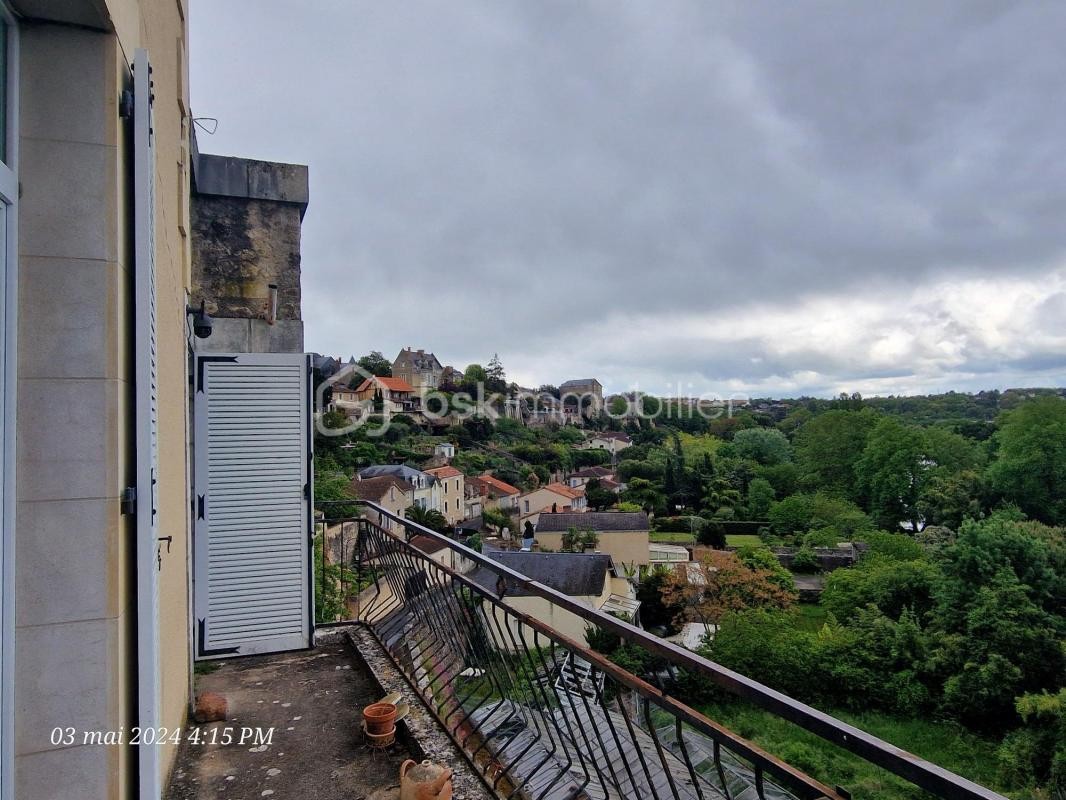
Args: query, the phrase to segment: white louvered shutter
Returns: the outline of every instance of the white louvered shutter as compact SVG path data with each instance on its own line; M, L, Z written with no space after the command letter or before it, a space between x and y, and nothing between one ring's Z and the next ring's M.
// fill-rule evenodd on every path
M310 580L311 514L311 459L310 359L305 354L235 354L197 356L195 380L195 508L194 593L197 659L307 648L311 645L313 611Z
M160 677L158 573L161 563L158 523L158 449L155 241L154 235L155 167L151 73L147 51L140 49L135 52L133 134L134 147L135 363L136 491L137 573L138 724L142 730L160 727ZM138 749L140 798L156 800L161 794L159 747L141 745Z

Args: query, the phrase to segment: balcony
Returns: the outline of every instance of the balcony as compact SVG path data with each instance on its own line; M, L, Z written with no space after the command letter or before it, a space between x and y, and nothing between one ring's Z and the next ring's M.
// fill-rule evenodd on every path
M201 679L202 686L238 693L242 708L233 725L271 724L281 702L297 703L321 722L309 727L314 744L288 745L269 759L242 747L213 757L233 762L208 766L209 753L185 751L170 798L215 797L217 789L190 790L190 776L235 773L238 779L276 769L300 772L299 783L319 797L368 795L393 783L398 759L425 754L460 768L456 796L522 798L526 800L668 800L850 800L847 788L824 785L711 720L670 693L681 673L695 674L907 780L930 795L958 800L1003 800L999 795L662 639L523 576L480 553L374 506L373 512L396 523L392 533L358 516L331 518L319 526L315 568L319 606L333 617L317 630L325 643L314 651L233 661ZM586 646L513 606L507 587L516 587L597 629L651 653L656 665L642 678L629 673ZM395 689L404 691L412 706L412 729L391 754L367 754L357 735L360 707ZM478 568L490 568L500 577L494 592L468 577ZM334 796L340 774L364 781ZM357 677L366 674L371 685L359 690ZM248 797L268 788L262 780ZM425 548L426 537L444 547ZM356 503L337 506L347 514Z

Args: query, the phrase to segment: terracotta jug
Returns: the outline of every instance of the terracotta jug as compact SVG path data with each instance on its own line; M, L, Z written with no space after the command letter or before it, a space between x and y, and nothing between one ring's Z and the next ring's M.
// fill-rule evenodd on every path
M453 793L451 779L452 769L425 760L419 764L413 760L409 759L403 762L400 769L400 800L451 800Z

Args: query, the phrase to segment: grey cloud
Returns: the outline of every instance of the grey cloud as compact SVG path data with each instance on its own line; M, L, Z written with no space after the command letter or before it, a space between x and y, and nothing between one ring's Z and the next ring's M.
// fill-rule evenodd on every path
M951 276L1035 276L1063 263L1065 206L1066 54L1059 41L1066 26L1066 7L1049 1L1007 6L997 2L756 4L481 1L389 3L245 1L199 6L192 18L193 111L221 118L218 135L201 139L203 149L310 163L312 199L304 228L304 289L309 348L342 353L425 345L459 366L498 351L512 371L543 364L539 380L559 381L571 370L657 379L675 369L714 380L758 381L808 370L843 381L873 376L846 351L816 346L782 360L767 351L767 339L741 340L705 356L669 339L644 347L635 339L605 362L596 345L607 337L634 337L616 318L651 317L668 327L678 316L735 314L754 303L783 307L830 292L858 299ZM944 334L965 338L966 320L953 319Z

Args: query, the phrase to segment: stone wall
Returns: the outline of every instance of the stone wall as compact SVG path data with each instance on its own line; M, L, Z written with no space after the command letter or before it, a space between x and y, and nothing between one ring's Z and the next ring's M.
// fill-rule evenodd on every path
M308 167L199 153L193 138L194 189L190 204L192 285L189 298L195 307L204 301L207 313L215 318L213 336L195 342L196 352L304 352L301 312L301 224L308 200ZM278 289L278 300L275 324L267 323L272 283Z
M222 318L264 319L268 310L269 284L276 284L278 288L277 319L282 320L301 319L300 267L301 209L298 205L270 200L215 196L194 196L191 207L192 240L193 304L197 305L204 299L208 314Z

